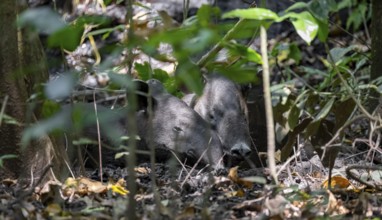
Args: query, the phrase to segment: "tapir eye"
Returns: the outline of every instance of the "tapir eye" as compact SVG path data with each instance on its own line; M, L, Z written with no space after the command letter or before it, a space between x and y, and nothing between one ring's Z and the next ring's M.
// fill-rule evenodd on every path
M216 129L216 125L217 121L215 117L211 112L208 116L209 120L209 124L210 124L212 129Z
M173 131L174 131L178 133L182 131L184 131L179 127L175 126L173 129Z

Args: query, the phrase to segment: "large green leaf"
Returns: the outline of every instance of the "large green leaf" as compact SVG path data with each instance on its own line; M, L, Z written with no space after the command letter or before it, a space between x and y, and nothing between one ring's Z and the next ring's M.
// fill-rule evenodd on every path
M318 31L318 27L319 27L316 20L315 19L309 12L306 11L301 13L296 13L292 12L288 13L282 17L283 19L287 18L291 18L292 19L292 23L300 37L306 42L310 44L312 40L316 37Z
M279 17L277 14L270 10L262 8L252 8L248 9L237 9L223 14L223 18L233 18L235 17L247 19L264 20L269 20L278 21Z

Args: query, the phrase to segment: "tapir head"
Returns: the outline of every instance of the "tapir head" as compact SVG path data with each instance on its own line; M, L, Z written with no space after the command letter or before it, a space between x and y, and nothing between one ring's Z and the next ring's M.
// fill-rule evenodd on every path
M194 110L178 98L166 92L162 84L158 80L152 79L147 82L149 91L143 91L146 87L141 85L137 87L143 92L148 92L149 96L152 100L152 122L149 121L149 109L142 106L138 107L143 110L139 111L137 115L137 123L140 136L146 140L146 144L149 144L149 139L154 147L169 149L187 157L196 160L200 158L202 163L209 164L217 168L222 166L220 162L223 156L222 145L220 140L216 132L210 129L209 124ZM149 132L150 124L152 129L151 137L149 137ZM138 100L148 98L143 96L138 96ZM145 105L146 101L139 101L138 103Z
M233 82L222 76L216 75L210 75L206 77L206 82L202 96L197 99L193 99L186 96L186 100L191 106L194 105L194 109L207 121L208 121L211 127L218 135L222 143L224 151L235 159L238 159L249 155L251 151L251 142L248 124L247 107L240 87Z

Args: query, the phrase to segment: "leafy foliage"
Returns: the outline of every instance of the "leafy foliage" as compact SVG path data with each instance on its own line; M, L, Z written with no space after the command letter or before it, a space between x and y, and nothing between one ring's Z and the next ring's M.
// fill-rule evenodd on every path
M105 88L111 90L124 88L124 84L129 84L132 80L115 73L126 68L129 62L133 63L132 71L138 79L146 80L153 78L160 80L169 92L179 97L183 95L180 89L184 84L191 91L200 95L203 87L201 68L205 68L210 72L218 72L239 83L259 83L256 74L261 63L261 56L258 52L241 41L257 36L259 26L272 27L275 23L288 22L292 24L296 32L307 45L303 45L299 42L277 42L270 51L272 68L282 69L283 79L272 88L275 120L287 133L287 137L278 137L285 140L282 146L282 159L285 160L291 153L297 136L301 133L317 147L322 146L352 118L357 110L357 106L353 97L359 97L359 102L364 103L368 87L373 87L364 80L368 73L368 55L359 50L359 46L339 47L326 51L330 56L320 58L320 68L311 67L304 62L303 47L325 45L329 35L329 16L345 8L351 8L355 11L348 19L346 27L356 29L361 26L359 17L366 21L371 18L366 1L345 0L338 2L332 0L297 2L282 12L278 13L262 8L238 9L222 14L218 8L205 5L200 8L195 16L189 18L179 25L173 24L168 15L163 12L143 23L137 20L131 26L136 30L129 40L126 35L108 49L98 48L96 41L107 41L115 34L127 31L125 26L113 23L112 19L106 16L80 16L68 24L64 23L55 12L47 8L27 10L20 18L20 25L25 26L30 25L41 33L48 34L48 46L73 51L86 41L91 43L94 56L99 57L92 70L109 72L110 84ZM75 82L82 73L70 73L58 81L48 83L45 88L45 95L52 102L68 97L75 86ZM26 132L26 137L32 137L62 126L54 117L44 123L40 124L34 132ZM223 61L215 62L220 56L209 50L218 44L226 53ZM153 65L150 59L174 65L173 71ZM241 26L237 27L231 22L215 23L217 19L239 18ZM116 65L111 60L123 51L130 55ZM135 57L142 54L150 58L141 62L134 62ZM204 56L209 56L207 62L201 66L196 61ZM147 22L160 22L160 26L148 27ZM169 45L171 52L161 50L162 45ZM313 76L319 79L312 86L309 82ZM340 80L338 74L345 78L348 85L344 85ZM352 94L347 90L346 86L352 87Z

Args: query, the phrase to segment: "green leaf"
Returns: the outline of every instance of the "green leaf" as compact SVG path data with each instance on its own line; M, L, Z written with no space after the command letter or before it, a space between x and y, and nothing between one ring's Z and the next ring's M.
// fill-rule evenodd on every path
M304 133L304 137L307 139L313 135L315 135L317 132L321 124L321 120L314 120L313 122L312 120L306 128Z
M211 21L210 21L213 15L217 17L220 13L220 9L217 7L212 7L209 5L201 5L203 6L199 8L197 12L197 17L199 24L203 27L208 27Z
M328 36L329 32L329 27L328 20L324 21L317 20L317 24L319 25L318 34L318 38L321 42L325 42Z
M287 159L290 155L293 149L294 144L296 143L297 135L301 134L307 127L312 121L312 119L310 118L305 118L296 126L295 127L292 131L288 133L288 136L287 143L282 147L281 152L281 161L286 161Z
M165 71L161 69L154 69L154 71L153 78L154 78L162 82L163 83L164 83L170 78L169 74Z
M83 27L81 26L76 25L74 26L68 26L57 31L50 35L48 39L48 46L51 47L60 47L64 49L69 51L73 51L77 48L80 43L83 32Z
M314 17L321 21L327 21L329 17L329 4L327 0L312 0L312 1L308 3L308 8Z
M293 130L298 123L299 122L299 118L301 111L295 104L291 109L288 116L288 124L291 130Z
M346 48L334 48L330 50L330 54L333 59L333 61L335 64L339 64L337 63L342 60L342 59L348 52L353 50L356 47L353 45ZM330 60L330 57L329 54L327 59Z
M152 74L152 70L151 67L148 62L144 62L144 64L141 64L136 62L134 65L134 69L136 70L138 74L138 78L145 81L149 80L151 78L150 75Z
M198 67L193 64L184 62L180 62L176 70L176 78L185 84L187 88L191 91L195 93L199 96L202 95L203 85L201 78L201 74Z
M334 112L335 116L335 127L334 131L336 131L341 127L348 121L356 106L356 105L353 99L351 98L347 98L349 99L336 103L336 104Z
M251 8L249 9L237 9L223 14L223 18L235 18L235 17L247 19L264 20L269 20L276 21L280 18L279 17L277 14L270 10L262 8Z
M335 100L335 97L332 98L328 101L327 101L325 105L321 110L316 116L314 119L314 121L318 121L325 118L329 113L332 108L333 105Z
M288 18L286 17L292 18L292 23L300 37L306 42L310 45L311 41L316 37L318 29L318 25L316 20L314 18L310 13L305 11L306 12L298 13L291 12L282 17L284 18Z
M240 44L232 43L231 42L224 45L229 51L231 56L238 56L242 57L251 62L258 63L256 64L261 64L262 62L262 60L261 55L251 48Z
M257 68L245 67L241 65L233 65L229 66L225 65L214 65L213 68L212 72L217 72L234 81L238 83L245 83L254 82L254 83L258 81L256 74L257 74Z
M285 12L289 12L293 10L302 9L303 9L307 8L308 4L304 2L297 2L295 3L285 10Z
M60 104L54 101L47 99L45 100L44 101L42 107L42 115L45 119L46 118L50 117L57 113L60 109Z
M50 8L48 7L40 7L38 8L28 9L21 14L19 18L18 23L20 27L32 26L32 27L36 28L39 33L50 34L51 34L65 27L67 27L66 26L65 22L61 19L61 16Z
M292 43L289 47L290 52L289 53L289 57L293 59L294 61L295 59L295 61L298 66L302 58L301 52L297 45L294 43Z

